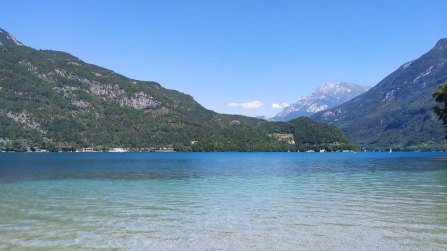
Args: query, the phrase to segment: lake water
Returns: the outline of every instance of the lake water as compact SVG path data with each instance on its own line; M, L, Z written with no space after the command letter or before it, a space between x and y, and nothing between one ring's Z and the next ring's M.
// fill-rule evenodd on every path
M0 250L214 250L447 250L447 153L398 153L236 153L0 153Z

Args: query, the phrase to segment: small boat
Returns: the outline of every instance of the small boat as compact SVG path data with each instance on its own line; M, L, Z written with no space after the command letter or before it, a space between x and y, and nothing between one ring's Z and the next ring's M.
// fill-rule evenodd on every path
M389 151L389 153L392 153L392 148L390 148Z

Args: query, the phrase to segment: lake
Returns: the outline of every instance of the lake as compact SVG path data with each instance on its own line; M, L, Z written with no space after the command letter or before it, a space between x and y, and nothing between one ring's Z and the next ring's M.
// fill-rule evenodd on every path
M0 153L0 250L219 250L447 250L447 153L393 153L298 153Z

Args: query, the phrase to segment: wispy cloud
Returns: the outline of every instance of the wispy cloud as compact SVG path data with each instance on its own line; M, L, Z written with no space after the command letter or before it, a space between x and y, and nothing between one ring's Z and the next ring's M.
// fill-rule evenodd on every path
M281 109L286 107L290 105L284 102L283 103L279 104L281 103L272 103L271 107L274 109Z
M258 100L253 100L255 101L244 102L242 103L232 102L227 105L230 107L240 107L246 109L255 109L259 108L263 106L263 104L262 102Z

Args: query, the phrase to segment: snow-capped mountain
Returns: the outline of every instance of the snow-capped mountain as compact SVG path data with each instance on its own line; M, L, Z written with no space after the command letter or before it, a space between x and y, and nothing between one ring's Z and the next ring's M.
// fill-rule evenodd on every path
M335 83L326 83L318 87L314 92L307 96L301 98L295 103L285 108L270 120L274 121L287 121L302 116L310 116L316 113L333 107L341 104L369 90L370 87L344 82L337 82Z

